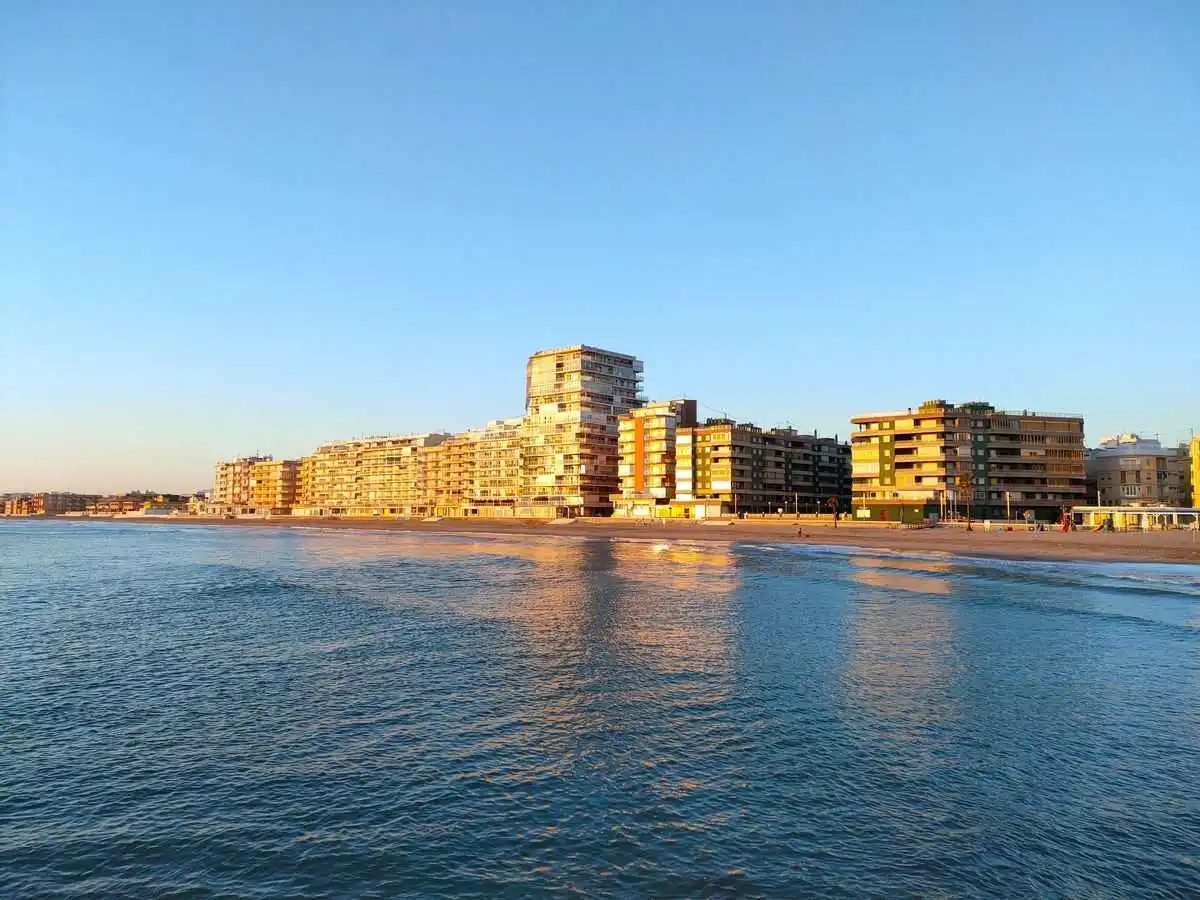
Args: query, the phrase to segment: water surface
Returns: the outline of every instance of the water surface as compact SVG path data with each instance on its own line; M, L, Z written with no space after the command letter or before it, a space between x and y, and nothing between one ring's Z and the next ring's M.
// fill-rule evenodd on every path
M1200 568L953 560L815 547L528 537L502 537L69 522L2 522L0 542L0 896L238 897L823 896L1196 896L1200 891Z

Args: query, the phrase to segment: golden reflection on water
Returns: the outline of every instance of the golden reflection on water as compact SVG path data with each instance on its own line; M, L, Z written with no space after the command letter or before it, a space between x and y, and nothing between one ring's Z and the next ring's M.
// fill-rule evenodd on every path
M959 702L953 693L956 674L953 609L943 601L922 599L922 595L945 596L954 592L948 579L888 570L895 568L932 573L947 573L953 567L947 563L860 557L852 557L854 582L874 589L853 606L848 645L848 660L843 679L848 700L867 716L887 739L907 741L921 739L929 729L952 720L959 714Z

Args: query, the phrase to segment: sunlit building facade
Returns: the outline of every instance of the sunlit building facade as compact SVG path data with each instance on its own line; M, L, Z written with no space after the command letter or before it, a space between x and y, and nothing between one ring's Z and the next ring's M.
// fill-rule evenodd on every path
M618 489L618 417L643 403L640 393L643 365L635 356L583 345L536 352L529 358L526 371L526 412L523 423L519 515L534 517L570 517L582 515L607 515L612 512L611 497Z
M1062 510L1085 502L1084 421L1081 416L1000 410L982 401L955 405L938 399L905 411L857 416L850 421L857 427L851 436L855 517L887 521L915 521L951 513L996 519L1028 512L1043 520L1057 521Z

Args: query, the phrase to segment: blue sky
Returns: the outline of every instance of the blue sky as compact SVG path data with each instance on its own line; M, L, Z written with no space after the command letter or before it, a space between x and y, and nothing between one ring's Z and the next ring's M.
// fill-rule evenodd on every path
M1193 2L986 3L418 2L16 3L0 13L0 489L190 490L209 484L214 460L255 451L297 457L324 440L376 433L461 429L522 411L524 358L535 349L584 341L641 355L650 396L695 396L709 412L844 435L853 413L906 407L932 397L1086 414L1089 439L1130 428L1175 442L1200 425L1200 8Z

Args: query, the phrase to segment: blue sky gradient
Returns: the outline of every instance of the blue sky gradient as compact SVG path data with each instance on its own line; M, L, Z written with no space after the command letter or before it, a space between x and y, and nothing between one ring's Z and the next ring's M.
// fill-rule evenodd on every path
M192 490L209 484L214 460L255 451L297 457L325 440L377 433L462 429L523 410L523 361L532 350L583 341L641 355L651 397L696 396L704 412L846 435L850 415L942 398L1086 414L1089 440L1131 428L1175 442L1200 426L1200 12L1194 2L1056 3L369 3L17 3L0 9L0 489Z

